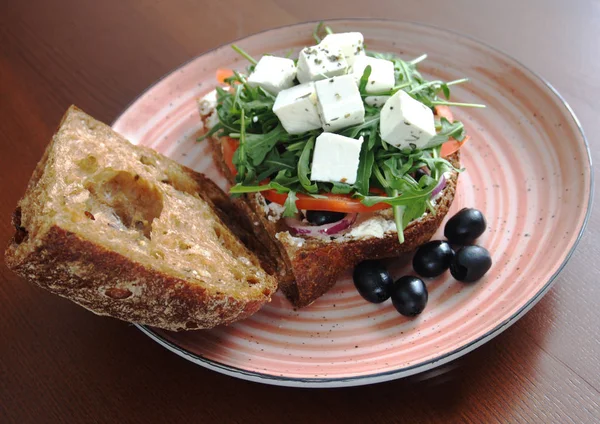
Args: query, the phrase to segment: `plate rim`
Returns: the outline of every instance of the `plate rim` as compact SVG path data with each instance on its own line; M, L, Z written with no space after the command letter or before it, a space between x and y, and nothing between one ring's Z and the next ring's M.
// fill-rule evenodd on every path
M359 18L355 17L304 21L265 29L221 44L190 58L164 74L129 102L113 121L111 127L115 126L124 114L146 94L170 75L202 56L242 40L272 31L311 24L315 25L320 22L333 24L343 22L386 22L426 28L460 37L483 46L516 64L530 74L532 78L539 80L560 102L575 125L580 134L584 144L590 175L589 195L584 218L575 240L561 264L540 290L515 313L481 336L445 354L423 362L393 370L377 373L345 377L295 377L262 373L243 369L205 358L190 352L163 338L146 325L134 324L140 331L166 349L191 362L217 372L244 380L279 386L316 388L360 386L394 380L423 372L435 368L467 354L502 333L529 311L549 291L577 248L588 224L593 206L594 192L594 171L589 143L582 126L569 103L548 80L525 65L519 60L499 49L470 35L427 23L380 18Z

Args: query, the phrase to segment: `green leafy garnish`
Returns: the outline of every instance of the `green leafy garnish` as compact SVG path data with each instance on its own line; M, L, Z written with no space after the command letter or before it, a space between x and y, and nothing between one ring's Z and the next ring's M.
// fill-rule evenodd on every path
M404 241L403 230L408 224L428 211L435 215L431 194L446 171L460 171L440 156L441 145L451 137L461 142L465 136L464 124L459 121L451 122L443 117L436 119L436 135L430 144L436 147L398 149L382 140L379 131L381 105L376 107L365 104L365 118L362 124L344 128L336 133L356 139L363 137L356 180L355 184L318 182L311 180L311 163L317 137L322 133L321 129L293 135L286 132L273 111L275 96L259 87L251 87L246 80L258 61L234 44L233 49L250 62L246 73L238 72L226 80L229 89L217 88L217 114L219 122L198 140L211 136L227 136L239 140L239 146L232 159L237 172L236 183L230 190L233 196L270 190L287 194L283 215L292 216L297 213L296 201L299 193L317 198L326 198L327 193L349 195L366 206L384 203L392 208L400 242ZM432 109L439 105L474 107L485 107L477 104L450 102L452 86L468 81L463 79L446 82L440 80L428 81L423 78L416 66L428 56L423 55L410 61L405 61L393 55L369 52L370 56L393 61L395 74L395 85L391 90L380 93L366 93L372 67L366 67L358 83L359 92L364 99L370 96L390 96L401 90ZM330 28L320 23L312 33L318 44L325 35L332 33ZM415 181L415 172L421 168L427 168L430 173Z

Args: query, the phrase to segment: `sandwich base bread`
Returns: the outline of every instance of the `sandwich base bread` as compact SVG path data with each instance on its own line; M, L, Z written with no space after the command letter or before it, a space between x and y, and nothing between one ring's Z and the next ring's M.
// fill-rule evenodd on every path
M366 228L370 225L391 228L391 232L383 230L378 234L355 234L351 231L340 237L329 239L310 237L291 236L283 221L275 214L260 193L251 193L244 196L246 211L264 229L262 239L263 244L268 245L272 256L276 259L280 271L277 275L281 289L296 307L305 307L327 292L337 281L341 273L354 266L363 260L388 258L412 251L425 242L429 241L441 224L449 209L454 198L458 177L458 172L451 172L445 187L435 200L436 205L435 214L427 213L421 218L410 223L404 231L404 243L399 244L391 209L368 214L358 214ZM213 152L214 159L219 166L224 176L233 184L235 179L224 160L221 140L217 137L207 137ZM459 151L447 158L456 168L460 167Z
M108 315L128 321L173 330L203 329L230 323L250 316L269 301L277 286L274 266L261 243L251 231L252 224L242 210L210 180L150 149L133 145L109 128L72 106L65 115L58 130L37 167L13 216L16 233L6 252L5 259L8 267L24 278L52 292L65 297L100 315Z

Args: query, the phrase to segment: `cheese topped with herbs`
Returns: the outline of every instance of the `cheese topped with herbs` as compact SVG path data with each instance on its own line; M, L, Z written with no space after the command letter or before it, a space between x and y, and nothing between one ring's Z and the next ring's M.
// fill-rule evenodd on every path
M298 59L298 69L297 76L300 83L305 83L311 81L316 81L332 77L346 74L348 69L348 64L339 48L326 48L319 45L305 48L300 52Z
M364 36L359 32L350 32L346 33L329 34L325 36L319 45L327 49L340 49L349 66L352 66L357 58L365 56L364 43Z
M316 82L315 86L317 94L318 104L318 108L321 119L323 130L329 132L336 131L354 125L363 123L364 119L365 111L362 99L356 83L351 75L345 75Z
M451 139L462 141L465 136L463 123L433 114L436 107L455 106L484 107L450 101L450 87L468 81L464 79L447 82L427 79L416 69L426 55L410 60L404 60L392 54L365 51L365 40L360 32L333 33L330 28L319 26L314 32L315 43L285 57L266 55L257 60L237 46L232 47L251 63L247 73L233 71L224 88L218 87L215 94L198 104L202 111L216 102L216 112L204 120L210 128L208 134L225 138L230 167L236 167L236 184L229 190L235 194L256 192L277 193L273 201L280 203L283 216L292 216L309 203L305 199L316 199L327 209L329 196L336 195L336 212L345 202L353 204L349 211L368 209L372 206L392 208L400 242L404 225L434 208L433 190L441 184L444 173L455 169L441 154L441 144ZM377 237L389 231L364 227L355 233ZM420 168L428 171L415 182Z

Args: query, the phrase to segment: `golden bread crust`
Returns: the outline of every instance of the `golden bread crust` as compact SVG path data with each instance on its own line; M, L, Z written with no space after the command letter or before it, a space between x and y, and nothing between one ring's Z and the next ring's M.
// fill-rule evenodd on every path
M269 272L274 272L275 267L259 240L254 236L248 216L209 179L148 148L133 145L107 126L72 106L65 115L58 130L35 171L13 217L16 233L6 251L5 258L8 267L27 280L77 303L100 315L107 315L128 321L173 330L209 328L248 317L269 300L277 285L276 280Z

